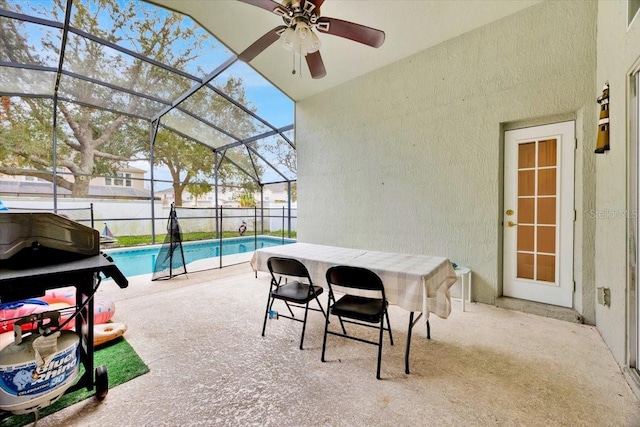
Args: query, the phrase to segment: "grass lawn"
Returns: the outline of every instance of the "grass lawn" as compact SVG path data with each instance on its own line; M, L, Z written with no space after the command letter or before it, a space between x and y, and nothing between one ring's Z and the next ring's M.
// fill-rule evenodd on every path
M141 235L137 236L116 236L118 242L109 246L109 248L124 247L144 245L152 244L152 239L151 235ZM214 233L200 232L196 232L194 233L183 233L183 241L194 241L218 238ZM231 231L232 232L224 231L222 238L238 237L241 235L237 232ZM282 231L275 230L277 231L265 231L264 235L279 237L282 237ZM166 235L156 235L156 243L163 243ZM291 238L297 238L297 233L293 230ZM244 237L251 236L248 234ZM284 237L287 237L286 232Z

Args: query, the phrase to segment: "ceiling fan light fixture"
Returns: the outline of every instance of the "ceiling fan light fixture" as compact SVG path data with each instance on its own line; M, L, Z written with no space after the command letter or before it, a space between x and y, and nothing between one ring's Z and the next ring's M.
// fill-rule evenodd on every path
M306 52L305 55L311 53L317 52L321 46L321 42L316 33L311 30L310 28L305 25L306 29L299 37L301 41L302 48L302 52Z
M280 36L281 43L283 47L287 50L292 51L296 51L295 46L296 48L296 36L295 31L292 27L288 27Z
M321 46L321 42L318 37L306 23L301 21L294 26L289 27L280 35L281 43L285 49L292 51L305 57L307 54L317 52Z
M305 22L301 21L300 21L296 24L295 29L295 33L301 44L305 43L307 38L308 38L311 31L309 27Z

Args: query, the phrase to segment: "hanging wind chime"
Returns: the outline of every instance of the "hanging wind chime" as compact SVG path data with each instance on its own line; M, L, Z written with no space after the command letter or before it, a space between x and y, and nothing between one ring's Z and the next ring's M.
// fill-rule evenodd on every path
M609 139L609 85L607 81L603 87L603 92L601 96L597 98L597 103L600 104L600 114L598 124L597 142L596 145L595 153L603 153L606 151L610 150Z

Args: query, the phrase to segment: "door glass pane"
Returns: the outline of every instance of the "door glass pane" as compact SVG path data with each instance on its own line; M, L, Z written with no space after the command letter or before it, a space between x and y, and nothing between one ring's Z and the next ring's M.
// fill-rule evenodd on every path
M555 139L544 141L540 141L538 145L538 167L556 166L557 162L557 140Z
M517 256L517 278L532 279L534 278L533 272L534 272L534 254L518 253Z
M556 197L549 197L547 198L538 198L537 203L538 207L537 212L537 220L538 224L556 224Z
M525 226L519 225L517 232L517 251L534 251L534 226Z
M552 169L540 169L538 172L538 195L556 195L556 169L554 168Z
M537 280L542 281L551 282L555 282L555 256L543 255L537 255Z
M554 254L555 252L555 233L556 227L552 226L537 226L537 245L536 249L538 252L542 252Z
M535 198L518 198L518 209L517 222L520 224L534 224L534 212L535 214L534 206Z
M531 142L529 143L519 144L518 149L519 150L518 157L518 169L527 168L531 168L535 167L535 150L536 142Z
M535 173L534 169L529 171L518 171L518 196L531 196L535 195Z

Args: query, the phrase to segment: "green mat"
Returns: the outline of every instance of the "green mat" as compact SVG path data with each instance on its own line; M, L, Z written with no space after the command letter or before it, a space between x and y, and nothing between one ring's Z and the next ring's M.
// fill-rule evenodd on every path
M94 368L104 364L107 368L108 375L109 389L149 372L149 368L140 358L135 351L123 337L107 345L101 347L94 352ZM39 410L39 418L49 415L59 410L95 395L95 388L90 393L84 388L64 395L53 404ZM12 415L4 419L0 423L0 427L18 427L33 423L35 420L35 413L20 415ZM82 377L84 370L81 364L78 379Z

